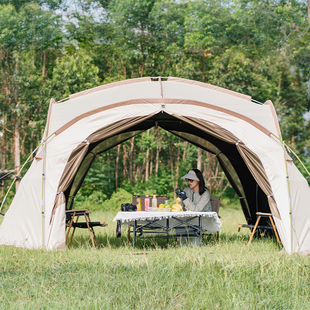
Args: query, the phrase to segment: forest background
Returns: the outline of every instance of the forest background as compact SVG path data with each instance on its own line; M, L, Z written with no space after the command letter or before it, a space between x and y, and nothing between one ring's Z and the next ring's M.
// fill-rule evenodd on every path
M50 98L60 100L76 92L100 85L125 79L147 76L173 76L191 79L212 84L249 95L259 103L271 99L276 108L284 140L304 162L306 167L310 168L310 112L310 0L256 0L211 0L207 1L161 0L40 0L34 1L20 0L0 0L0 177L7 176L0 180L0 202L14 177L18 188L19 180L17 173L18 169L31 153L30 162L23 167L22 177L33 160L34 151L42 137ZM233 198L234 193L214 156L162 130L153 128L99 156L92 166L76 198L77 204L91 201L93 205L102 206L107 199L122 199L133 193L152 193L172 195L174 188L183 186L179 177L192 167L197 167L202 170L212 195ZM9 194L8 200L13 198L15 186Z

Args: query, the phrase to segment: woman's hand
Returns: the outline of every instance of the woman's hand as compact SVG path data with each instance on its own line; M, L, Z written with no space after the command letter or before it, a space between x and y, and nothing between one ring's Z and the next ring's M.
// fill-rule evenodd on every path
M182 199L183 201L187 199L186 193L183 191L181 191L178 195L178 197Z

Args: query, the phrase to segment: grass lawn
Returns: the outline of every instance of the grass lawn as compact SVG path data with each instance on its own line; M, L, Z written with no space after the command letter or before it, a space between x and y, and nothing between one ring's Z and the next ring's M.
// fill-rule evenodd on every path
M115 213L96 212L91 214L92 220L105 220L110 226L103 228L96 228L96 233L100 248L92 249L87 230L78 230L71 248L63 251L28 250L4 246L0 247L0 263L1 269L0 288L0 309L300 309L310 309L310 257L302 257L298 255L289 256L282 253L275 239L266 239L254 240L251 245L247 246L250 234L246 228L238 234L236 224L245 222L241 210L229 209L221 209L222 230L218 244L205 238L203 247L179 247L172 239L168 248L165 247L166 240L138 240L136 250L126 243L125 226L122 238L116 240L115 233L116 224L112 221Z

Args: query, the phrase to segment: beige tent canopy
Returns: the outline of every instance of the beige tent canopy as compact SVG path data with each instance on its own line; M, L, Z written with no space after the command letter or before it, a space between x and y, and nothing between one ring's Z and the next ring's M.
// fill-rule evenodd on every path
M57 102L51 100L43 141L34 161L23 179L0 228L0 244L13 245L21 247L54 249L65 246L65 208L72 208L73 199L80 187L96 155L102 153L137 134L154 126L158 126L216 155L227 177L240 199L241 206L248 224L255 224L257 211L273 213L278 232L285 249L289 253L310 253L310 209L307 204L310 200L310 190L307 182L297 169L283 146L277 116L271 101L260 104L251 100L251 97L207 84L179 78L152 78L148 77L123 81L105 85L71 95L68 100Z

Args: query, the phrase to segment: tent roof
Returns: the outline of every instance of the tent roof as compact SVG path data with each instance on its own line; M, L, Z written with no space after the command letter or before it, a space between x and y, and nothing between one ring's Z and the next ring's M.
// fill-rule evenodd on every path
M235 116L253 124L266 133L272 132L277 135L279 135L276 116L269 112L273 108L271 103L262 105L252 102L251 97L208 84L184 79L170 77L165 81L160 80L155 80L151 78L140 78L113 83L101 86L75 94L71 95L67 101L61 102L53 105L49 127L49 133L57 132L58 134L65 130L70 126L83 118L112 108L119 107L129 108L131 105L144 104L160 104L165 105L174 104L178 104L200 106Z

